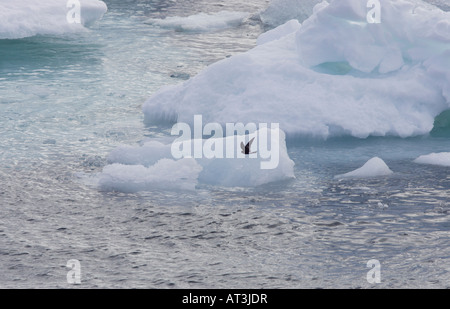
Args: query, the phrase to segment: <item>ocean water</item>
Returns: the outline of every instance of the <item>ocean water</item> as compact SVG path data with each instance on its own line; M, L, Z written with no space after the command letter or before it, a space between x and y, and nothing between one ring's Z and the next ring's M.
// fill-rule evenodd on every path
M158 127L144 125L142 107L144 101L161 87L178 83L198 73L210 64L252 48L265 27L254 18L241 25L215 31L179 31L148 23L149 19L227 11L257 13L267 7L269 1L228 1L224 3L205 1L105 1L109 12L87 32L61 36L38 36L0 42L0 288L390 288L450 288L450 168L417 164L412 161L422 154L450 151L450 139L444 137L386 138L335 138L327 141L288 140L288 154L295 163L295 179L252 188L225 188L200 184L194 192L162 190L135 193L103 192L81 181L77 175L100 172L106 164L106 157L116 146L168 135L168 131ZM375 156L381 157L394 172L391 177L336 180L334 176L356 169ZM78 259L81 267L81 285L67 283L67 260ZM374 259L380 262L381 283L370 283L368 261Z

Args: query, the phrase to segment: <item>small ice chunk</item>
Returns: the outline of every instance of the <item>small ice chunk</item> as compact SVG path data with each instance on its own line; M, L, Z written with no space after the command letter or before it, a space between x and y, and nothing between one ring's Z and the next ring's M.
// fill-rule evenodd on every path
M245 12L221 11L212 14L201 13L185 17L176 16L168 17L164 19L148 19L147 23L167 29L172 29L179 32L207 32L216 30L220 30L240 26L250 14Z
M372 177L387 176L393 173L383 160L378 157L374 157L366 162L363 166L353 171L343 174L335 176L335 178L363 178Z
M415 163L424 164L436 165L443 166L450 166L450 152L443 152L439 153L431 153L427 155L424 155L420 156L414 160Z

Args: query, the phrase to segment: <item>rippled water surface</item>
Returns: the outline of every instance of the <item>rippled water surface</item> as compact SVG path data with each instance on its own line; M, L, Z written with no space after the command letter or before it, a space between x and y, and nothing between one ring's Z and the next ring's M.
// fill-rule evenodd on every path
M202 1L106 1L110 10L89 32L66 37L37 37L18 40L0 40L0 288L68 288L66 261L76 258L81 263L83 288L426 288L450 288L450 168L416 164L412 161L420 155L450 150L450 140L429 137L405 139L388 138L340 139L326 141L290 141L288 145L289 156L296 163L294 180L247 189L199 185L196 192L155 191L132 194L99 191L80 182L76 173L93 173L101 170L110 151L120 144L134 144L143 139L164 134L156 127L144 127L141 103L162 86L177 83L219 60L250 49L264 27L252 19L241 26L225 30L201 33L186 33L157 28L145 22L149 18L159 18L225 10L255 13L267 6L268 1L213 3ZM381 156L394 172L393 176L370 179L337 180L334 176L358 168L373 156ZM367 261L377 259L381 266L381 284L372 284L367 281Z

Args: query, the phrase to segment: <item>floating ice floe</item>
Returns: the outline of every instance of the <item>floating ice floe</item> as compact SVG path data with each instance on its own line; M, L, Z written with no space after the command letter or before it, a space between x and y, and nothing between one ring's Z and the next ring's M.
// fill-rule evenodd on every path
M156 25L162 28L172 29L181 32L205 32L217 30L221 30L241 25L245 19L249 17L249 13L244 12L224 11L209 14L205 13L201 13L185 17L175 16L162 19L148 19L146 23Z
M280 130L261 129L246 136L229 136L222 138L213 138L198 140L175 141L171 143L164 143L155 140L147 142L139 146L119 146L108 155L108 164L97 177L97 186L102 190L128 192L135 192L156 189L179 190L194 190L197 184L217 185L227 187L253 187L265 184L294 178L294 163L289 157L286 146L284 133ZM271 149L263 149L262 144L258 145L258 137L253 141L252 154L248 155L241 154L240 142L261 135L265 130L270 137L270 143ZM264 168L264 164L272 163L271 168ZM232 153L228 150L229 145L233 145ZM195 150L195 147L200 147L200 151ZM186 156L179 156L180 151Z
M40 35L59 35L81 31L92 24L103 16L107 10L107 6L103 1L93 0L78 0L74 1L62 0L30 0L10 1L2 0L0 3L0 39L16 39Z
M365 178L374 177L387 176L393 174L393 173L383 160L377 157L374 157L366 162L363 166L353 171L343 174L335 176L335 178Z
M433 153L425 155L420 156L414 160L415 163L424 164L436 165L443 166L450 166L450 152L442 152L440 153Z
M188 122L197 114L201 114L207 122L280 123L280 127L290 137L316 137L323 138L346 135L362 138L370 136L393 136L406 137L427 134L432 130L435 117L450 107L450 14L419 0L402 0L382 1L380 23L368 23L367 0L337 0L329 3L325 1L316 5L311 16L300 25L293 21L281 26L262 36L259 45L247 52L225 59L207 67L203 72L180 84L162 88L146 101L143 107L146 124Z

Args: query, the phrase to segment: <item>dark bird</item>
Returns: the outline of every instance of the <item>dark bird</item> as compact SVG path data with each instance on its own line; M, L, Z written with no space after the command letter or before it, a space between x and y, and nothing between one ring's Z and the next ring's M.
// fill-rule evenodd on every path
M244 147L244 143L242 141L240 145L242 151L241 151L242 153L247 155L248 154L257 153L255 152L250 152L251 145L253 141L255 138L254 136Z

